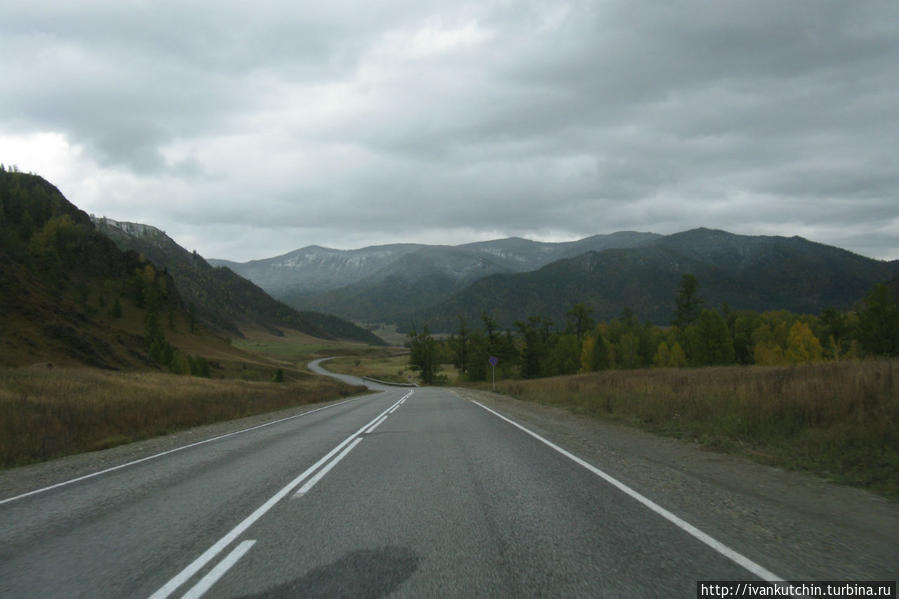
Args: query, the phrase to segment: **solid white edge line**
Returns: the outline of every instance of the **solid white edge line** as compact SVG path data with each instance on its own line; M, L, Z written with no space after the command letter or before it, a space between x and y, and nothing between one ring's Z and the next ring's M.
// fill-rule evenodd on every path
M182 599L199 599L257 542L254 540L246 540L241 543L233 550L195 585L182 596Z
M350 452L357 445L362 441L362 437L357 437L355 440L314 476L307 481L294 495L294 497L299 497L305 494Z
M5 499L0 500L0 505L82 481L151 460L180 451L233 436L301 417L350 402L358 400L368 396L359 396L298 414L255 426L221 435L182 446L112 467L38 489Z
M276 493L268 500L226 534L164 585L149 597L151 599L164 599L188 580L234 540L309 476L357 437L376 420L385 414L387 409L374 418L331 450L314 464Z
M507 417L485 406L478 401L472 400L473 403L511 424L590 471L618 489L700 541L745 569L767 582L783 582L783 579L695 527L674 514L606 473L541 436Z

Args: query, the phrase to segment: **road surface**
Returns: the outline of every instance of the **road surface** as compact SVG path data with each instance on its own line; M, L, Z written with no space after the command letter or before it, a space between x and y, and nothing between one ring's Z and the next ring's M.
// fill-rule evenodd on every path
M696 597L696 580L773 578L776 564L759 564L729 549L725 539L712 539L655 505L665 498L646 498L603 477L600 464L581 463L488 409L441 388L395 388L370 384L380 392L354 398L296 417L147 460L117 470L12 500L0 491L0 597L427 597L591 596L596 597Z

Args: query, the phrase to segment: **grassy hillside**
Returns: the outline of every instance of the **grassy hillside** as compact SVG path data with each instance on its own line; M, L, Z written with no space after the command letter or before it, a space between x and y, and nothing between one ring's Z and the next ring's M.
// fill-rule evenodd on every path
M95 231L88 216L67 201L54 186L37 176L0 171L0 364L24 364L47 360L68 364L85 364L107 368L146 366L152 365L143 336L143 314L137 314L133 307L139 303L144 311L150 295L158 312L176 320L187 321L184 306L171 278L156 271L135 253L122 252L109 240Z

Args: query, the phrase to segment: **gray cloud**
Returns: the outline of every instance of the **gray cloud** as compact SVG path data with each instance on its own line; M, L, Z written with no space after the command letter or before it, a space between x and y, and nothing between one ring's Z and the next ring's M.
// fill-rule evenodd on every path
M12 3L0 24L0 81L0 161L17 164L16 150L36 133L61 133L69 145L69 164L35 158L28 170L46 170L75 202L94 213L157 224L206 255L239 259L263 257L312 243L342 247L391 241L462 242L502 235L566 238L624 229L672 232L702 225L749 233L798 234L878 257L899 258L899 169L893 156L899 127L899 7L890 0L864 2L684 1L651 5L624 1L559 3L535 1L508 3L392 2L388 4L257 2L251 12L211 3Z

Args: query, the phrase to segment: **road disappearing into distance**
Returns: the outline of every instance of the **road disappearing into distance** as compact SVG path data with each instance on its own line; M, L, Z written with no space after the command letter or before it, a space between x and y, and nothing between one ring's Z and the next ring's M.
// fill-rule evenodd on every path
M461 398L450 389L391 387L368 383L377 393L344 400L293 417L144 460L111 471L15 498L0 497L0 596L5 597L383 597L659 596L696 597L696 580L754 580L778 578L765 567L727 547L725 539L712 539L650 500L604 474L600 464L587 463L484 406Z

